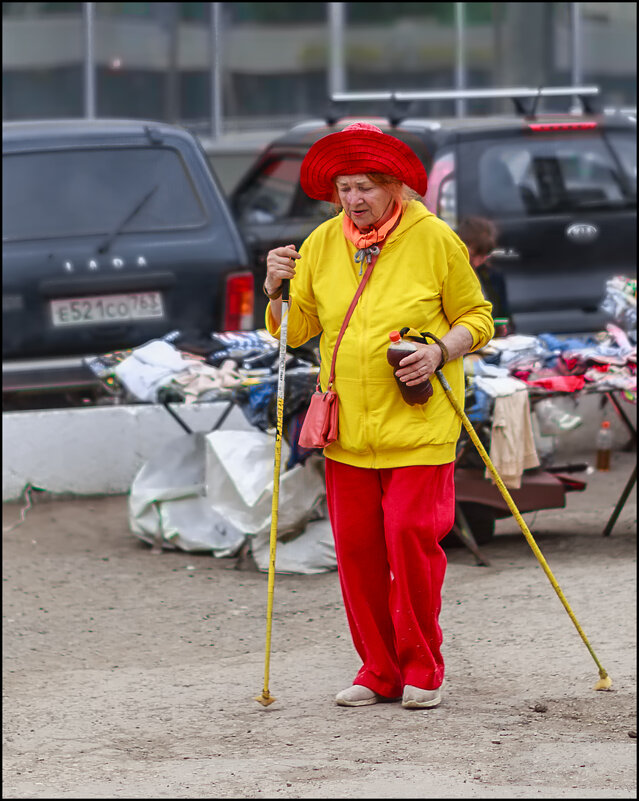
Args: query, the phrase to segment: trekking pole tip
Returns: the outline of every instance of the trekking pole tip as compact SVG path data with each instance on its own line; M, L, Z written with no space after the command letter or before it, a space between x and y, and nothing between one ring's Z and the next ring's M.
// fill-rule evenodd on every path
M611 679L605 670L600 670L600 677L593 687L593 690L606 691L610 689L612 685L612 681Z
M266 707L276 701L276 698L272 696L267 692L262 692L261 695L255 697L254 700Z

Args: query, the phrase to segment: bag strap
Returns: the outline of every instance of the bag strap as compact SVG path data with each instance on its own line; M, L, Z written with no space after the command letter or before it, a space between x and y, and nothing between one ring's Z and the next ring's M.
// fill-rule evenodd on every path
M379 254L378 253L373 256L352 300L341 327L333 352L329 380L327 390L330 390L335 378L335 367L337 351L348 324L365 286L371 274ZM317 383L319 388L319 373Z

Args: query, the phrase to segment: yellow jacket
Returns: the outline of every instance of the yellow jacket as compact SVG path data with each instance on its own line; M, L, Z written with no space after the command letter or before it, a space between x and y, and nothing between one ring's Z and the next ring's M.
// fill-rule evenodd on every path
M326 457L352 465L369 468L446 464L454 460L461 423L436 377L431 378L434 392L426 404L411 406L404 402L386 357L390 332L406 326L442 337L455 325L463 324L473 336L473 351L487 343L494 334L490 303L483 298L479 281L468 260L467 248L451 228L416 200L409 202L397 228L387 238L346 330L337 353L335 389L339 397L339 438L323 450ZM344 318L361 278L360 265L353 260L357 248L342 234L342 213L318 226L303 243L290 289L287 342L293 348L301 345L320 332L321 386L326 390L334 345ZM442 370L459 402L463 405L465 391L462 357L448 363ZM279 328L267 306L266 325L271 334L279 337Z

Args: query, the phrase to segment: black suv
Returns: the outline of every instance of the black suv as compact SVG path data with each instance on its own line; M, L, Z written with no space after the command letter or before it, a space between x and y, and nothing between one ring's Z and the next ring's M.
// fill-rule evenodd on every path
M541 114L513 95L518 112L508 116L433 119L402 116L396 109L387 117L355 117L315 120L300 124L268 146L239 183L232 196L232 208L259 271L257 281L265 280L265 254L274 246L292 243L299 246L312 229L334 212L330 204L308 199L299 186L300 164L309 147L320 138L356 120L370 121L408 144L424 162L430 181L424 204L455 229L465 216L481 216L493 220L499 232L498 247L491 256L492 268L503 275L514 331L521 334L594 332L603 328L610 317L599 310L607 280L615 275L635 276L636 269L636 118L620 113ZM256 315L261 318L266 300L256 293Z
M94 380L83 363L84 356L132 348L176 330L200 333L254 328L254 282L247 251L224 196L198 140L182 128L161 123L123 120L67 120L5 123L3 127L3 400L13 392L81 386Z

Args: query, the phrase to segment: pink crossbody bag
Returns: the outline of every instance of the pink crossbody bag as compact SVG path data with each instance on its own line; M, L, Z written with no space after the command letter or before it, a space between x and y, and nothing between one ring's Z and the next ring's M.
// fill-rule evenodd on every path
M316 390L311 397L310 403L301 429L298 441L300 446L304 448L323 448L337 439L338 435L339 402L337 393L332 389L335 377L335 367L337 351L349 321L371 273L377 259L376 254L372 259L360 283L342 324L333 352L327 392L321 392L319 376L318 376Z

